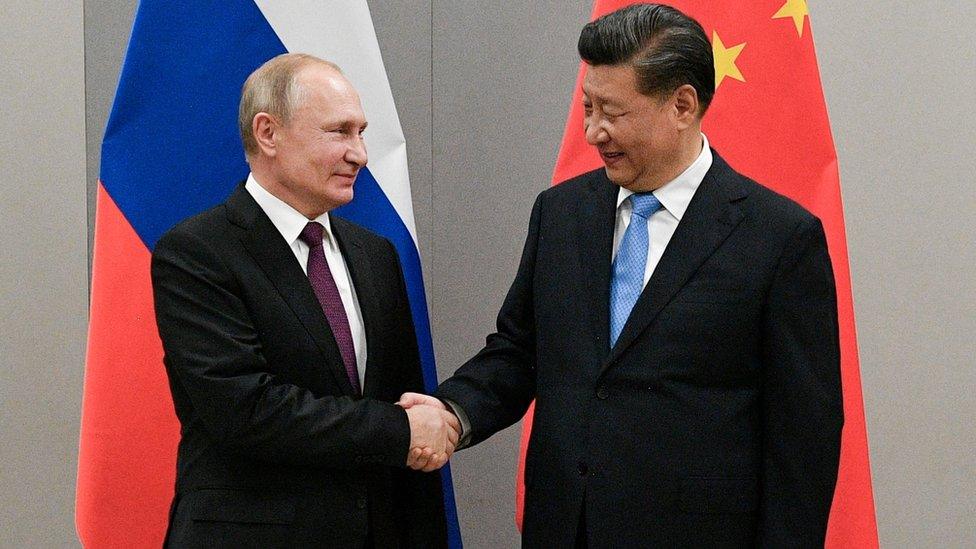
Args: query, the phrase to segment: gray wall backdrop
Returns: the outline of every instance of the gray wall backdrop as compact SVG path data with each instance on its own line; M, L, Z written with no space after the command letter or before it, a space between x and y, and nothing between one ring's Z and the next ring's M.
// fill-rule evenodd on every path
M0 547L63 546L74 540L73 503L87 316L87 254L86 229L84 48L82 0L55 2L3 2L0 13L0 133Z
M976 141L976 56L967 22L976 19L976 3L929 0L868 0L854 5L842 0L810 2L822 75L841 167L879 532L884 547L970 547L976 540L976 428L976 368L976 278L972 272L976 259L976 160L969 150ZM0 9L0 102L8 130L0 133L0 411L0 547L77 545L73 524L73 496L87 316L87 252L100 143L131 26L136 0L29 0ZM591 1L477 2L403 0L371 3L372 14L405 133L440 376L445 377L481 346L515 270L533 196L548 185L576 74L575 38L590 12ZM518 426L453 459L462 529L467 547L516 547L513 498Z

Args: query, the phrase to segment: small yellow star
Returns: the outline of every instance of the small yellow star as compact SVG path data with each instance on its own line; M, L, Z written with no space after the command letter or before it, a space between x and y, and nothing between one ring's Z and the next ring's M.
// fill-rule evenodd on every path
M787 0L783 6L779 9L773 17L774 19L781 18L792 18L795 24L799 36L802 37L804 25L804 20L809 14L806 0Z
M713 36L712 45L715 69L715 85L716 90L726 76L727 76L745 83L745 79L735 63L738 56L746 45L746 43L739 44L727 49L716 31L713 31Z

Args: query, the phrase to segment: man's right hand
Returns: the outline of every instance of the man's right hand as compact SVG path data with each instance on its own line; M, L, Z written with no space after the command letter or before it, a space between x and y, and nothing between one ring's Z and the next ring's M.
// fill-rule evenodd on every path
M407 466L417 470L428 472L438 469L447 463L457 444L461 429L459 421L451 412L447 411L441 402L433 399L437 404L417 404L404 407L408 417L411 432L410 451L407 457Z

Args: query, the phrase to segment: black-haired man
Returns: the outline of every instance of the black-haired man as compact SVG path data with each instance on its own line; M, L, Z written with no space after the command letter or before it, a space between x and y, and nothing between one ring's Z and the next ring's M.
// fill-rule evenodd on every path
M528 547L822 547L837 472L842 415L835 287L821 221L799 206L735 172L708 144L700 125L715 89L711 47L700 24L669 6L645 4L625 8L585 25L578 50L588 66L583 84L586 141L598 148L605 166L544 191L535 202L519 270L484 349L441 385L436 395L452 407L464 425L462 444L475 444L517 421L533 398L537 401L526 461L523 544ZM433 399L405 394L401 402L433 403Z

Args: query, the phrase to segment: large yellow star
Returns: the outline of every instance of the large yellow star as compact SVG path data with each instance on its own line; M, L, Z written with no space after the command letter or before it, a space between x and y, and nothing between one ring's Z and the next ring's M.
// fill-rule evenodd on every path
M726 76L727 76L745 83L745 79L735 63L738 56L746 45L746 43L739 44L727 49L716 31L713 31L712 45L715 69L715 86L717 90Z
M804 20L809 14L806 0L787 0L783 6L777 11L773 18L785 18L789 17L793 19L799 36L802 37L804 25Z

